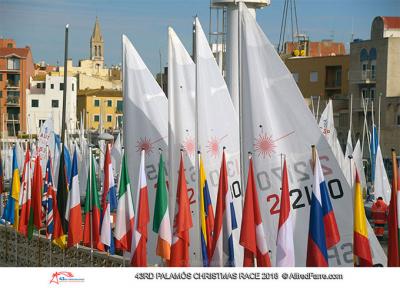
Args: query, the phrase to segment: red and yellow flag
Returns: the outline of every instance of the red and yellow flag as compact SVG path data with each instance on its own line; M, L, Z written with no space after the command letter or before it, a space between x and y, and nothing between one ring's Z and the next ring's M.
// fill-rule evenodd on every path
M367 222L362 195L362 191L358 173L356 169L355 183L354 198L354 235L353 233L354 241L354 252L355 260L358 261L358 266L365 267L371 267L373 263L372 264L372 259L370 246L368 236L367 226Z

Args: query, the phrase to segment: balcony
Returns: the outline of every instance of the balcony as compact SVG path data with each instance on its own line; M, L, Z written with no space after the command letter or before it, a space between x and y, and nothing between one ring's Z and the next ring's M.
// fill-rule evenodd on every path
M374 70L352 70L354 71L349 71L349 79L351 83L368 84L375 84L376 82L376 71Z
M6 105L9 106L19 106L20 102L20 97L18 96L7 96L7 100Z

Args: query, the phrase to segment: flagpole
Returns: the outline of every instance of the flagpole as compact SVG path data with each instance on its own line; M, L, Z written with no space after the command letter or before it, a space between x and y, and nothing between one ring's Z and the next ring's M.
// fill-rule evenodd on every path
M245 178L244 173L245 169L244 148L243 121L243 93L242 88L243 90L242 79L242 63L241 34L241 27L240 23L241 23L240 19L242 11L242 3L238 1L238 74L239 78L238 85L239 110L239 128L240 150L240 176L241 182L240 186L241 190L241 198L242 210L244 205L244 197L245 187L244 189Z
M381 126L381 99L382 93L379 94L378 103L378 143L380 143Z
M316 120L318 124L318 117L319 113L320 101L321 96L318 96L317 106L316 115Z
M92 214L92 169L93 169L92 164L92 147L89 147L89 192L89 214L90 226L90 245L91 251L90 249L91 264L93 267L93 232L92 221L93 223Z
M67 70L68 50L68 37L69 25L68 23L65 27L65 40L64 69L64 82L63 97L62 116L61 136L61 141L64 145L66 125L65 121L66 113L66 107L67 87L67 75L68 71Z
M366 129L365 130L367 120L366 115L366 110L368 106L368 99L366 99L366 102L364 98L362 98L363 108L364 115L364 119L363 132L362 137L361 154L363 158L364 153L363 155L364 147L364 141Z

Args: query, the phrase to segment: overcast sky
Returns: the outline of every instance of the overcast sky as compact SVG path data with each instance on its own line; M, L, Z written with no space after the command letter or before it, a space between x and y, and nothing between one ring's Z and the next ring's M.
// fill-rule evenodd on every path
M192 26L193 16L198 15L206 33L209 26L209 0L0 0L0 37L16 39L19 48L30 44L35 62L43 60L51 64L63 63L63 54L64 28L65 24L70 23L70 54L75 64L81 59L89 58L89 42L96 16L99 17L105 45L105 62L109 65L121 63L121 35L126 34L133 43L152 72L157 73L159 69L159 51L161 50L164 66L167 61L167 27L172 26L186 46L187 50L191 52ZM308 34L311 40L315 41L332 38L337 41L342 41L348 45L353 30L356 38L368 39L372 20L376 16L400 16L400 0L296 0L299 30ZM271 0L271 6L258 11L257 19L266 34L274 44L278 44L284 0Z

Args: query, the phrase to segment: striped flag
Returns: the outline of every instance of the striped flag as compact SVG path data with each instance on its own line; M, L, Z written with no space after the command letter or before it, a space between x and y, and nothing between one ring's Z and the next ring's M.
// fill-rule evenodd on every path
M3 212L2 219L3 219L13 225L15 229L18 229L19 223L19 203L20 181L20 177L18 168L16 147L15 144L13 148L12 165L12 169L11 190L8 196L7 203L5 208Z
M134 227L134 233L132 237L131 252L131 265L137 267L147 267L147 238L148 240L147 226L150 221L147 183L145 171L145 150L142 150L141 155L141 159L139 171L138 182L138 186L136 202L136 215Z
M329 194L322 170L317 151L315 151L315 155L313 192L311 202L309 225L309 230L307 252L307 258L306 263L307 267L328 267L327 249L333 246L339 242L340 238L332 206L329 198Z
M116 240L115 247L125 251L131 251L132 232L134 227L134 214L132 197L130 185L130 182L126 160L126 156L123 151L122 163L121 167L119 183L118 204L116 218L115 236Z
M98 192L97 187L97 182L95 170L95 163L94 158L92 153L90 153L89 158L90 158L89 173L87 185L86 190L86 195L84 211L85 215L85 220L83 236L83 245L90 247L93 245L93 247L97 247L101 245L100 238L100 204Z
M70 191L68 194L67 204L65 218L68 222L68 247L75 246L73 245L79 244L82 239L82 218L80 200L80 194L78 172L78 165L77 150L75 146L75 150L73 156L71 176L70 183Z
M242 218L240 238L240 243L244 248L244 256L243 267L254 267L254 257L256 257L258 267L271 267L271 261L268 252L267 241L265 237L259 205L257 188L254 179L254 171L252 158L250 155L249 164L249 168L247 184L244 203Z
M52 239L53 233L54 231L53 210L55 195L53 186L51 160L51 158L50 153L49 155L46 166L46 171L44 188L44 192L47 196L46 207L46 215L45 219L46 231L46 238L48 239Z
M163 158L161 152L160 154L159 167L158 172L157 189L156 193L154 213L153 222L153 232L157 233L158 235L156 254L157 255L166 260L170 260L171 248L171 237L172 239L170 221L168 205L168 192L167 185L165 177L165 170Z
M68 190L68 184L66 176L66 171L65 158L64 153L67 153L64 144L61 152L60 159L58 165L58 170L56 198L53 198L53 208L54 224L53 243L60 247L61 249L65 249L67 247L67 243L66 239L68 230L68 224L65 218Z
M356 167L355 170L355 178L354 201L354 222L353 245L354 255L358 258L358 262L359 266L365 267L369 267L373 265L371 251L368 236L367 223L367 219L365 213L364 202L362 196L362 191L359 177L358 172Z
M30 212L31 200L31 163L31 159L30 150L28 145L26 150L22 178L20 194L19 204L21 208L20 221L18 230L22 235L27 236L27 232Z
M398 215L399 211L398 203L398 199L397 199L399 187L399 177L397 161L396 152L392 150L393 175L392 180L392 187L391 198L389 206L388 223L388 267L400 267L400 259L399 252L400 254L399 239L399 219Z
M212 205L205 172L204 166L200 152L199 151L199 155L200 177L200 213L201 245L203 261L203 266L208 267L211 259L212 247L213 242L212 237L212 232L214 228L214 218L213 209Z
M113 167L111 159L109 145L107 145L106 150L104 162L104 172L103 193L101 202L102 212L100 239L101 243L105 245L107 250L112 254L114 254L114 246L112 233L111 212L115 210L117 206L116 199L116 189L114 181L113 172Z
M295 265L294 240L293 242L293 225L290 210L291 212L291 205L289 193L288 173L287 170L286 160L285 158L282 173L282 187L280 209L279 221L278 226L277 245L276 256L276 267L294 267Z
M228 189L228 180L226 163L225 150L223 150L223 153L220 171L218 191L215 222L213 234L212 253L210 266L225 266L232 267L236 266L234 254L233 239L232 231L237 228L237 224L235 214L232 196Z
M193 226L187 187L185 174L185 170L183 162L183 153L181 152L177 190L176 197L175 213L173 229L174 229L171 250L171 254L170 267L187 267L190 265L189 252L190 239L189 235L189 231Z
M41 227L42 223L42 188L43 186L42 171L39 153L37 153L34 168L32 184L32 195L30 213L28 227L28 238L31 239L33 235L33 231L35 227L39 231Z

